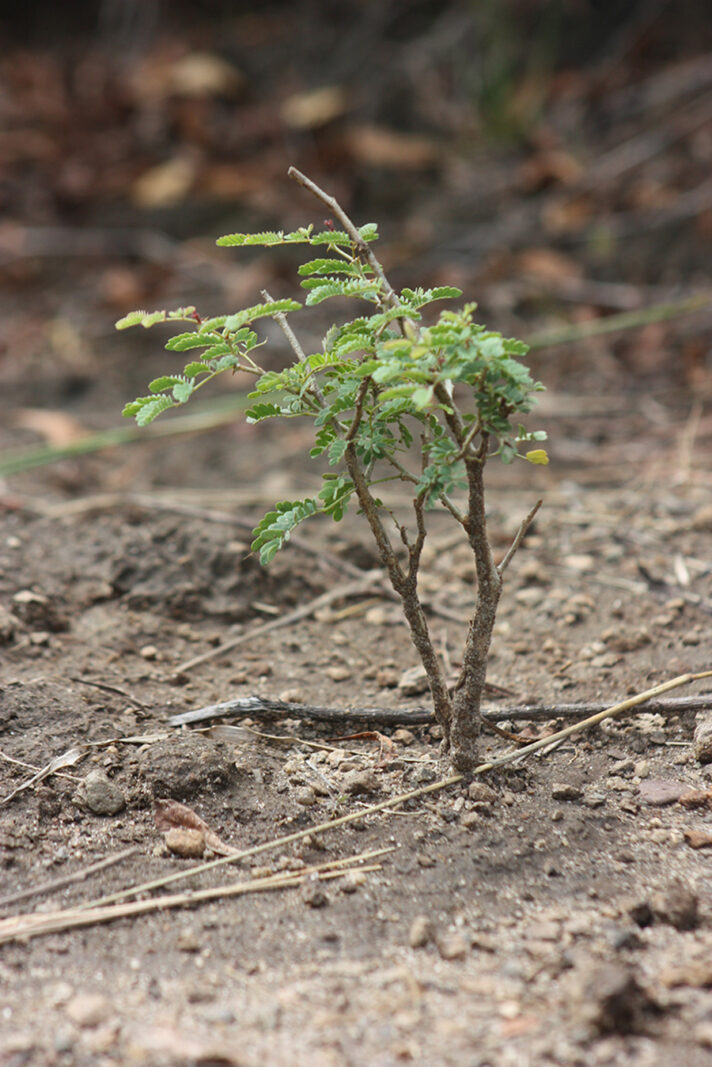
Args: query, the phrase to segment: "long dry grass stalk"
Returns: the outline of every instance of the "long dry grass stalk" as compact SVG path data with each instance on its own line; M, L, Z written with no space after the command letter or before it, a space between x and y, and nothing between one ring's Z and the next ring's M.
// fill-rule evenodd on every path
M309 875L318 875L320 879L328 879L344 875L358 863L357 869L363 871L380 870L380 864L370 864L366 862L393 851L391 847L366 852L339 860L332 860L294 872L289 872L193 891L111 905L91 907L80 906L49 913L32 913L13 916L0 921L0 943L102 923L155 911L190 906L200 903L269 890L300 886Z

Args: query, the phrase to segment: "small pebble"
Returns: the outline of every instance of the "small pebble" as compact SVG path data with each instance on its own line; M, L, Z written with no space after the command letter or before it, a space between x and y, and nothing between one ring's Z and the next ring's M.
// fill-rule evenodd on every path
M309 807L315 805L317 801L317 797L314 789L309 786L296 789L295 796L295 801L302 806Z
M182 827L172 827L164 833L165 845L172 854L184 858L201 858L204 854L206 846L205 833L201 829Z
M706 718L696 726L693 738L693 747L695 758L702 764L707 764L712 762L712 718Z
M580 800L583 796L583 791L581 787L566 783L553 783L551 787L551 795L553 799L563 801L573 801Z
M329 898L323 886L318 877L319 876L315 874L308 877L301 888L301 896L304 903L310 907L316 909L324 907L329 904Z
M342 783L342 787L345 792L352 795L358 795L378 792L381 788L381 783L379 778L373 770L369 769L349 771L345 776Z
M156 646L148 644L142 647L139 651L139 655L143 658L150 661L158 659L158 650Z
M179 951L187 953L193 953L199 951L201 946L195 930L191 927L184 927L179 932L176 939L176 947Z
M433 940L434 930L431 920L426 915L419 915L414 918L411 924L409 932L409 944L411 948L415 949L424 947Z
M69 1019L78 1026L84 1028L96 1027L107 1020L112 1010L112 1004L108 997L98 993L80 993L75 996L67 1003L65 1011Z
M470 944L467 938L460 932L444 935L437 939L437 945L438 951L442 959L447 960L464 960L469 953L470 948Z

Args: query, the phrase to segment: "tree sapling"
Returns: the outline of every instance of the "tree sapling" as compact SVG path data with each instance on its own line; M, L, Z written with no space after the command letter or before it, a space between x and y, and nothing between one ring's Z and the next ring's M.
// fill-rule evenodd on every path
M311 225L289 233L232 234L217 240L223 247L305 245L317 254L299 267L308 307L333 297L356 299L370 306L368 313L330 326L319 352L307 356L285 317L302 306L292 299L274 300L264 291L262 303L231 314L203 319L193 306L172 311L133 312L116 323L118 328L162 322L186 322L192 328L169 339L166 349L195 353L181 373L163 376L149 383L150 394L127 404L123 412L144 426L165 410L185 403L213 377L226 371L242 372L255 378L247 419L251 424L270 418L310 418L316 431L311 457L325 455L332 470L323 475L323 486L316 497L278 502L256 527L252 547L267 565L299 523L313 515L329 515L338 522L354 500L371 529L382 564L398 597L412 638L427 675L435 712L453 768L466 776L476 766L481 701L492 634L505 571L540 506L540 500L525 517L505 557L496 564L486 530L484 468L493 455L508 463L519 457L538 465L549 461L539 446L520 454L520 445L545 439L544 431L528 431L515 419L529 411L540 386L521 361L528 347L473 322L474 304L442 312L432 326L422 323L422 309L432 302L462 296L456 287L393 290L371 246L378 235L375 223L357 228L335 199L293 167L289 175L318 198L338 222L317 233ZM452 691L434 647L418 591L418 577L426 534L426 512L443 507L461 527L474 556L477 581L474 608L463 650L461 673ZM256 358L260 343L252 325L263 316L277 320L288 340L295 357L282 371L265 371ZM378 495L381 486L393 481L405 482L412 490L412 524L405 525Z

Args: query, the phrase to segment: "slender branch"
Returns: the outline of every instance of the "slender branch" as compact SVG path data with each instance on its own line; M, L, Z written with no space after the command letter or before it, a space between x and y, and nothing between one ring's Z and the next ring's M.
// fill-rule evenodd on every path
M497 572L502 576L521 543L543 502L540 498L522 522L509 549L502 560L497 567Z
M382 285L386 300L392 307L396 307L400 304L397 295L390 284L379 261L368 244L363 239L356 226L334 198L328 194L296 168L292 166L288 171L288 175L309 191L323 203L337 218L359 252L367 261Z
M299 362L306 362L307 358L300 343L288 322L286 315L282 312L276 312L272 316L282 330L288 342L298 358ZM273 298L267 290L263 289L261 294L266 303L274 303Z

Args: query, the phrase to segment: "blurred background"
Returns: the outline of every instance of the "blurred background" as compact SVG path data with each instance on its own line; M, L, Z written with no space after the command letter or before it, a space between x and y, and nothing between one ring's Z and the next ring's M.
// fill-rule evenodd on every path
M96 452L91 444L124 442L135 432L120 417L121 407L173 364L156 331L114 334L113 321L130 309L196 304L205 315L256 303L264 286L275 296L299 295L290 254L219 250L214 240L225 232L322 224L324 209L285 176L292 163L332 192L357 222L379 221L379 252L395 285L456 284L480 304L482 321L533 342L531 363L547 386L538 419L549 427L554 471L584 482L707 478L712 440L712 315L709 298L712 239L712 20L699 0L373 0L298 0L246 3L209 0L95 0L63 5L37 0L0 15L0 475L21 477L17 486L70 495L100 488L196 480L203 485L247 474L238 450L255 430L228 424L222 403L243 386L235 379L218 386L203 425L219 426L199 439L150 447L151 462L134 448ZM309 343L318 344L330 303L311 319ZM285 355L279 334L273 336L276 362Z

